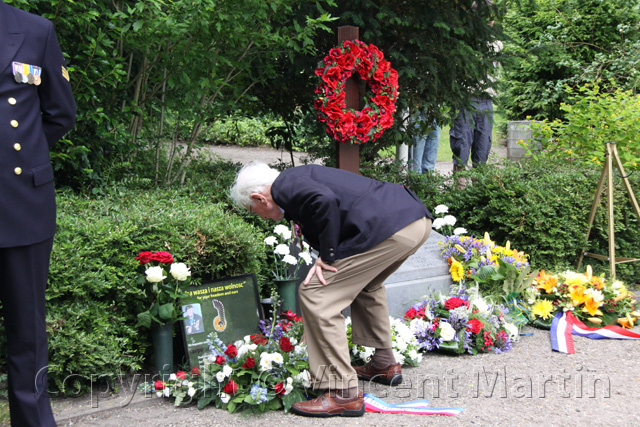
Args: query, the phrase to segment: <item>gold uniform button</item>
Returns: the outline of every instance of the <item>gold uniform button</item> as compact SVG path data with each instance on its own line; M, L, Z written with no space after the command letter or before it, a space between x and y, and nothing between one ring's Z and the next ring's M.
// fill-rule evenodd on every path
M11 124L12 127L17 128L19 124L17 120L11 120L10 124Z
M8 103L11 105L15 105L17 101L16 100L16 99L12 97L8 99Z
M21 149L21 145L19 143L15 143L13 147L14 147L15 151L20 151Z
M22 173L22 169L20 167L16 167L14 170L14 172L16 175L20 175Z

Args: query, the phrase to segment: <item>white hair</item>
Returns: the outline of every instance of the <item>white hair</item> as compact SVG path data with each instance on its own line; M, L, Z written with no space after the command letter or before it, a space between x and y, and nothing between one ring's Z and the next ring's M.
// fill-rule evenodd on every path
M251 162L243 167L238 173L235 182L230 190L230 197L234 204L238 206L245 207L252 205L251 194L256 193L261 193L270 186L279 175L280 172L270 167L266 164L261 162Z

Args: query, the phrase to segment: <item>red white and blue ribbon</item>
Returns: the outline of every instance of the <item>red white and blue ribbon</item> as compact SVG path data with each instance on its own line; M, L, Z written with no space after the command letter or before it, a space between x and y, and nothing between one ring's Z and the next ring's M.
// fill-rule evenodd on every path
M616 325L608 325L601 328L591 327L587 326L570 312L558 312L554 318L551 325L550 337L552 350L564 353L571 354L575 354L572 335L576 335L593 339L631 339L633 340L640 339L640 334L630 331Z
M463 410L462 408L428 408L429 401L425 400L420 400L394 404L387 403L380 399L369 393L365 393L364 398L365 408L366 412L379 413L391 413L395 414L399 413L404 414L431 415L444 415L451 416L460 414Z

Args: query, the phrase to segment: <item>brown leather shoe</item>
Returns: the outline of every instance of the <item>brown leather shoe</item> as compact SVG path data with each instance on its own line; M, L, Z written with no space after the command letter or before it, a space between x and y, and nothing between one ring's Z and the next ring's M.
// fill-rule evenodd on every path
M371 361L363 366L352 366L356 371L358 378L367 381L373 381L387 385L396 386L402 383L403 378L401 371L401 366L399 363L393 364L381 369L375 368Z
M351 417L358 417L363 415L365 411L365 406L362 391L359 391L357 399L347 400L346 403L340 402L333 392L326 392L320 396L312 400L299 402L294 403L291 409L291 412L299 415L313 417L330 417L334 416Z

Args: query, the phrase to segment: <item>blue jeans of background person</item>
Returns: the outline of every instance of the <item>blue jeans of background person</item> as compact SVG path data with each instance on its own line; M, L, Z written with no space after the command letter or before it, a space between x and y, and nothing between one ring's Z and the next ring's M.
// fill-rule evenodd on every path
M440 135L440 128L434 121L433 125L435 128L425 135L418 135L414 138L413 157L413 171L420 173L428 171L433 171L435 168L437 158Z
M473 166L486 163L491 149L492 139L493 113L493 106L490 98L486 98L472 97L472 108L469 110L460 110L454 124L450 130L450 145L453 156L453 164L466 166L470 155Z

